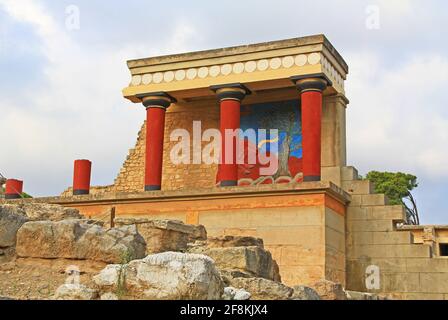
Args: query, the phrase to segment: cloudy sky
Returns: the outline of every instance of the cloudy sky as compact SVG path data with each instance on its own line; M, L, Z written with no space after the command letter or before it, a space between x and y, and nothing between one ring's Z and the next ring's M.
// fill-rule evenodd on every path
M351 102L347 114L349 164L354 165L364 174L370 170L402 171L417 174L420 184L416 192L423 223L448 223L448 165L448 119L447 96L444 88L448 82L448 44L442 35L448 28L446 17L448 6L444 1L394 0L315 0L311 1L285 0L268 1L254 0L216 2L212 1L154 1L134 0L120 1L90 0L53 1L0 0L0 174L23 179L28 193L38 196L58 194L71 184L73 159L86 158L93 160L93 185L111 184L135 139L145 115L143 108L122 98L121 91L131 80L124 61L135 58L275 40L324 33L350 65L350 74L346 85L347 95ZM79 29L72 15L79 11Z

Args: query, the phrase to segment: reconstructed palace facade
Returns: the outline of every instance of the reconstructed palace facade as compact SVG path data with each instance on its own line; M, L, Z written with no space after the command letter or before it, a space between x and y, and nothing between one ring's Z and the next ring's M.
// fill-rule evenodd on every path
M349 71L348 65L324 35L313 36L244 46L127 61L132 81L123 91L124 97L146 109L146 120L140 130L135 147L131 150L113 185L89 188L88 177L78 176L73 190L68 190L60 197L45 200L80 209L83 214L93 217L102 215L114 206L116 216L182 220L188 224L205 224L210 236L241 235L260 237L279 265L282 280L286 285L309 284L323 278L341 283L349 290L391 294L403 299L422 298L448 299L448 258L444 256L444 243L448 243L448 226L406 226L404 207L388 205L388 200L383 194L375 194L369 181L360 179L355 168L347 165L346 148L346 112L349 101L345 94L344 83ZM210 129L278 129L278 135L266 137L262 142L258 136L244 139L244 152L254 147L257 154L273 156L278 160L278 172L268 175L259 174L264 164L187 162L173 163L170 153L178 142L171 139L173 130L184 129L194 137L194 122L200 122L200 132ZM191 158L201 153L210 141L203 141L200 145L192 148ZM270 150L268 141L278 142L278 150ZM229 137L223 136L221 144L225 144ZM90 165L80 163L77 170ZM234 149L233 159L239 155Z

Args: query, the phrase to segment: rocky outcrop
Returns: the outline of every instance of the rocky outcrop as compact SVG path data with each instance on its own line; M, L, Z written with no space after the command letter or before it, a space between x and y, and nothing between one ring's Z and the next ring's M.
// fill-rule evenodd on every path
M293 293L291 297L291 300L321 300L319 295L314 289L304 286L300 285L298 286L294 286L293 289Z
M359 292L353 291L345 291L346 296L347 300L390 300L391 298L385 295L381 295L372 293Z
M212 258L215 262L218 269L229 272L239 272L254 277L259 277L280 282L281 280L277 263L273 260L270 252L257 246L251 247L235 247L213 248L195 248L196 252L202 253Z
M188 252L205 254L209 256L214 260L216 265L223 275L229 274L240 277L259 277L280 282L281 281L278 264L273 260L270 252L264 249L263 240L258 238L241 236L222 236L220 237L211 237L204 241L197 241L189 245Z
M221 299L224 287L218 271L209 257L197 254L190 254L174 252L163 253L151 255L141 260L136 260L124 265L109 265L94 277L94 281L97 285L101 293L116 293L128 299L159 300L216 300Z
M139 233L143 236L147 244L147 254L152 254L171 251L185 252L187 248L188 243L197 240L204 240L208 237L204 226L187 225L180 221L166 220L133 219L116 219L115 222L117 226L124 225L136 225Z
M7 206L0 206L0 248L6 248L15 246L16 242L16 236L18 231L21 226L29 220L26 216L16 213Z
M322 300L347 300L346 294L341 284L338 284L331 281L325 280L321 280L312 285L312 288L317 292L321 299Z
M219 237L209 237L206 244L208 248L216 248L237 247L245 247L254 246L264 248L263 240L259 238L239 236L223 236Z
M244 300L248 300L251 298L251 294L243 289L238 289L231 287L226 287L225 289L224 287L224 292L222 298L224 300L240 300L240 301Z
M97 299L98 295L97 291L80 284L66 284L59 286L53 298L55 300L92 300Z
M100 298L100 300L106 300L108 301L119 300L118 296L116 294L109 292L105 292L107 293L102 294Z
M50 259L61 258L100 261L108 263L120 263L124 260L128 261L134 259L144 257L146 248L145 241L133 226L114 228L107 230L99 226L91 224L82 220L65 220L56 222L48 221L35 221L25 223L19 230L17 234L17 239L16 252L19 257L26 257Z
M261 278L231 278L230 281L232 287L242 289L250 293L251 297L251 300L288 300L292 297L294 290L278 282L273 281Z
M6 204L2 206L7 212L13 213L19 215L26 216L29 220L34 221L43 221L48 220L55 221L59 221L67 219L82 219L84 218L77 209L63 207L63 206L51 204L34 202L25 202L27 203Z

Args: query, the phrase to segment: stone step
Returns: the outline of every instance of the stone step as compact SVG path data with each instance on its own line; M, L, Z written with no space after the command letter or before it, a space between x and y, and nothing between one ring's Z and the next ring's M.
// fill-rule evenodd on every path
M362 198L361 202L362 206L383 206L388 205L389 201L388 197L384 194L369 194L365 195L362 195Z
M368 207L370 210L369 215L369 219L391 219L397 221L405 221L406 219L406 212L404 206L400 205L388 205L384 206L380 205L382 206L374 206Z
M420 272L431 273L446 273L448 269L448 259L442 258L425 259L421 258L410 258L406 260L406 272L417 272L422 273Z
M400 205L395 206L349 206L347 209L347 221L362 220L386 220L405 221L406 215L404 207Z
M352 180L348 181L343 181L342 184L342 188L347 192L350 194L355 195L368 195L373 193L374 191L373 184L368 180Z
M376 232L382 231L383 232L391 231L395 231L395 221L389 220L347 220L347 232Z
M400 245L355 245L350 252L350 257L359 257L364 256L368 258L431 258L432 255L430 246L415 244L402 244Z
M358 171L355 167L351 166L346 166L348 167L342 167L341 170L341 179L342 181L346 181L359 180L359 175Z
M356 245L384 245L413 244L413 237L411 232L393 231L388 232L350 232L348 235L349 241Z

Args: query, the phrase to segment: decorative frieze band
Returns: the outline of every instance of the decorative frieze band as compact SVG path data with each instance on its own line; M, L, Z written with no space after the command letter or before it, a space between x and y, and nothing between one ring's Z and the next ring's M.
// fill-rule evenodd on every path
M276 70L281 68L288 69L296 66L301 67L308 65L314 65L321 64L325 72L329 74L334 82L343 87L344 80L342 76L326 58L320 53L315 52L307 54L301 54L293 56L276 57L269 59L252 60L245 62L238 62L230 64L226 64L200 67L196 68L183 69L135 75L132 77L131 86L136 86L153 84L168 83L176 81L193 80L197 79L214 78L220 76L227 76L231 74L235 74L250 73L258 71Z

